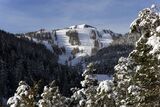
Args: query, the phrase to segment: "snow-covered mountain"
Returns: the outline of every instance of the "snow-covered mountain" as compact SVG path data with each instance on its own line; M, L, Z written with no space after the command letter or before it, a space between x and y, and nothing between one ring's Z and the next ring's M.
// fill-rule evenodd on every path
M55 53L59 55L59 63L73 66L81 62L83 62L84 57L93 55L94 54L99 50L107 46L112 42L114 38L120 36L120 34L115 33L110 30L102 30L100 31L96 28L92 26L85 24L80 24L82 25L77 25L71 26L67 28L61 29L57 29L50 31L48 31L44 29L42 29L38 31L26 33L22 35L21 36L29 39L37 43L41 43L45 45L48 49Z

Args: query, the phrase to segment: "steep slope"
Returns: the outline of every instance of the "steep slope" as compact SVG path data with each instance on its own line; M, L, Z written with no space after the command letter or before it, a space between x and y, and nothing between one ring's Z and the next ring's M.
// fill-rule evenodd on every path
M95 48L99 49L100 48L102 47L96 47L94 43L97 40L98 45L100 45L100 43L98 39L99 38L96 33L95 35L94 35L96 39L91 39L90 34L91 30L93 33L95 29L90 28L80 29L82 28L78 28L74 29L78 34L78 39L76 40L75 38L75 41L79 41L79 44L73 44L68 40L72 37L67 36L66 33L66 32L70 30L66 29L68 30L60 30L56 31L57 37L57 41L55 41L59 47L63 47L64 45L66 52L67 53L62 53L64 54L60 55L59 60L60 63L64 64L66 61L72 65L73 65L77 64L80 58L88 55L92 55L94 53L93 50ZM79 52L73 52L76 48L78 51ZM71 61L69 61L69 58L71 58ZM74 39L73 40L74 42Z
M48 49L55 53L59 56L59 58L58 62L65 65L74 66L79 63L83 61L86 56L91 56L97 53L97 51L105 47L109 46L109 45L112 41L122 35L118 34L117 34L109 30L104 30L100 31L96 28L92 26L85 24L81 24L83 25L76 25L66 28L62 29L58 29L51 31L47 31L44 29L39 30L39 31L22 34L18 37L22 37L22 36L38 43L44 44Z

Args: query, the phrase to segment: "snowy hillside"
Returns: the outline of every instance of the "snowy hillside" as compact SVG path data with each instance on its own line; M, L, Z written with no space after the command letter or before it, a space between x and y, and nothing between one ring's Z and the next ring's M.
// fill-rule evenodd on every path
M57 54L58 54L59 58L59 63L68 65L73 66L81 62L84 58L84 57L94 55L96 52L104 47L108 46L112 41L114 36L115 36L116 38L117 34L115 34L109 30L98 31L97 28L94 27L89 25L83 24L81 25L77 25L71 26L67 28L63 29L58 29L50 31L46 31L45 29L38 30L40 31L26 33L25 32L24 37L36 42L37 43L41 43L45 45L48 49Z

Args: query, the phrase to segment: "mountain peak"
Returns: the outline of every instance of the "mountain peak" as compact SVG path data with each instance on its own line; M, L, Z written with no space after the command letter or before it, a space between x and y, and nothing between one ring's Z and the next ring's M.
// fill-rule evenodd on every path
M43 29L39 29L36 33L44 33L48 32L46 29L42 28Z
M44 29L41 29L37 31L24 34L25 37L30 38L30 40L33 40L34 42L44 44L46 47L47 48L59 56L59 60L58 62L62 64L67 64L73 66L79 63L85 58L82 57L90 56L96 54L97 51L105 47L109 46L113 39L113 37L117 37L118 35L118 34L113 32L110 30L106 30L100 31L96 28L90 25L86 24L77 24L79 25L74 25L67 28L61 29L57 29L53 31L49 31Z
M77 29L90 28L96 28L92 26L87 24L78 24L80 25L75 25L68 27L71 29L76 29L77 27Z

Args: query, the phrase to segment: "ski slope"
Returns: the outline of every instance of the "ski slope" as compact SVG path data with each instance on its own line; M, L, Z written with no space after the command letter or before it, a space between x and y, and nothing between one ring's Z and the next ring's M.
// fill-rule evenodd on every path
M97 40L99 45L98 50L109 45L112 41L112 38L110 34L108 34L100 32L94 27L93 27L89 25L83 24L81 25L76 25L63 29L61 29L55 30L56 34L56 40L54 36L55 36L52 31L47 31L43 30L44 33L50 32L52 35L52 40L54 44L50 44L49 42L45 40L41 41L37 41L36 38L33 38L33 40L37 43L41 43L45 45L46 47L47 48L53 52L55 51L52 49L52 45L57 45L59 48L64 47L66 51L66 52L59 55L59 60L58 62L62 64L67 64L71 66L73 66L81 62L84 58L84 57L93 55L92 50L94 48L95 44L94 45L95 39L94 39L91 38L91 31L95 31L96 32L96 42ZM69 42L69 36L66 35L66 32L70 30L76 30L78 32L78 36L80 43L80 45L73 45L70 43ZM79 48L80 52L77 53L73 56L71 53L74 48ZM36 34L38 34L42 33L42 31L37 31ZM97 33L99 32L99 34ZM44 35L43 33L42 35Z

